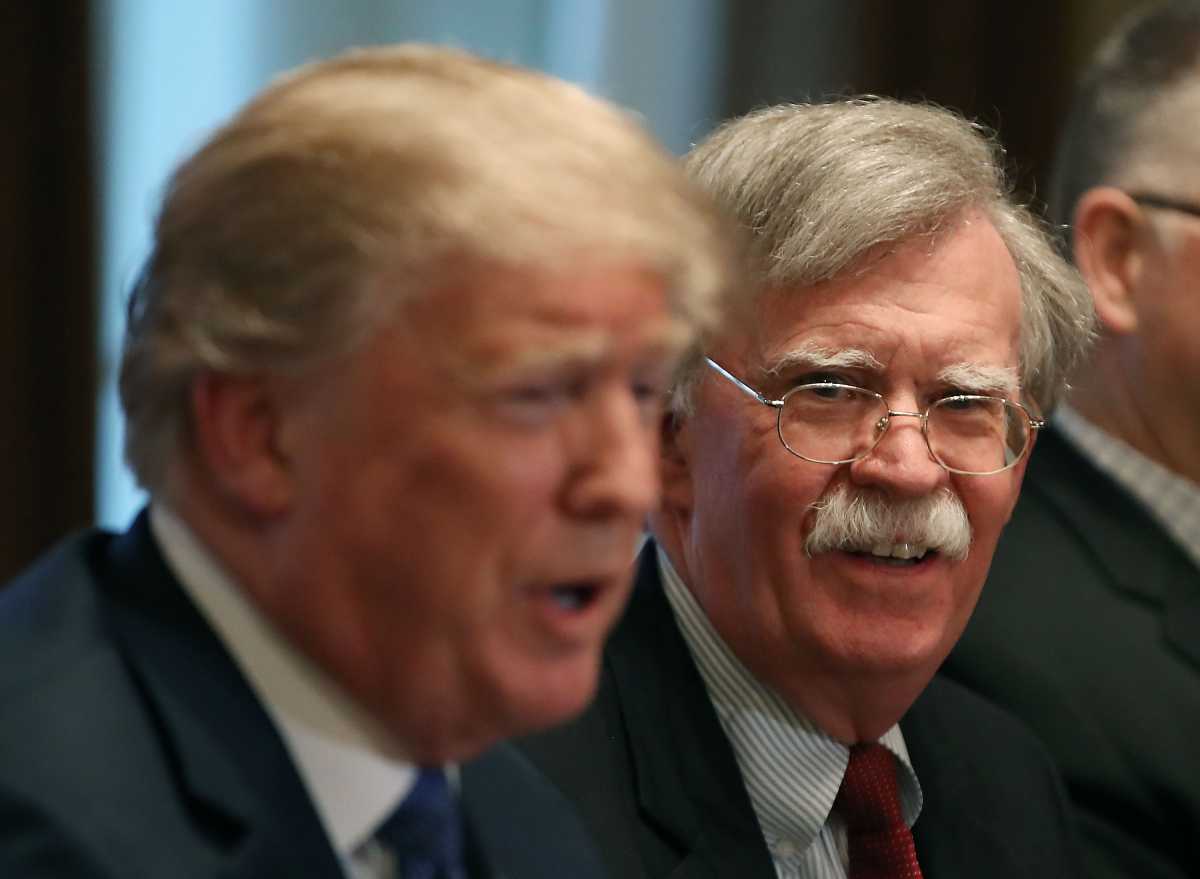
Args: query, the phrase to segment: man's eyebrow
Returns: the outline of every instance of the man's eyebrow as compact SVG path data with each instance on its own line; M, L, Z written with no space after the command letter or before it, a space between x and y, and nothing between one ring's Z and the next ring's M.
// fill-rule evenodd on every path
M602 362L613 350L614 340L610 332L602 330L567 333L548 343L534 347L524 346L512 352L510 356L493 363L486 371L495 375L515 374ZM693 340L693 331L679 320L646 327L640 334L638 341L648 358L674 359L679 357Z
M866 350L851 348L833 348L813 343L806 343L783 354L768 368L764 372L769 376L776 376L797 367L824 369L862 369L881 372L885 367L875 356Z
M1017 393L1020 388L1020 380L1017 370L1012 367L963 362L945 367L938 372L938 380L943 383L970 392L982 393L993 392Z

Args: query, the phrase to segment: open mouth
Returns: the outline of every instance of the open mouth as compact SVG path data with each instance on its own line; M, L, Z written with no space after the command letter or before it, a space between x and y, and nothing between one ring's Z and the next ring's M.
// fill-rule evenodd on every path
M878 544L868 549L846 549L849 554L877 563L897 567L912 567L930 561L938 555L938 551L919 544L909 543L897 543L895 544Z
M595 603L600 591L599 583L584 581L555 585L550 592L551 600L559 609L569 612L581 612Z

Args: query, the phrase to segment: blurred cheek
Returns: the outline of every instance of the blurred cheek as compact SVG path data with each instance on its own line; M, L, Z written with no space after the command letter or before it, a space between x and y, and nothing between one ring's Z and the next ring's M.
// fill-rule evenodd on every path
M484 611L503 608L513 600L509 586L539 573L548 554L558 551L564 539L556 500L562 480L562 465L552 446L537 444L516 449L506 449L491 457L490 466L462 484L458 513L450 515L441 535L452 549L446 551L438 544L437 554L449 553L448 563L454 571L447 584L465 583L478 592L471 602ZM420 541L427 548L431 542Z

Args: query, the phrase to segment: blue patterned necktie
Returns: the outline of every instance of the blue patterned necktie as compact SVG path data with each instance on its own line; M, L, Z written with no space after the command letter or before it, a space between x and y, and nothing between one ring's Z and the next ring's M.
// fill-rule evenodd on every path
M463 835L461 818L456 801L444 772L440 769L426 769L419 770L416 783L408 795L378 829L376 837L394 855L398 876L402 879L467 879L463 856Z

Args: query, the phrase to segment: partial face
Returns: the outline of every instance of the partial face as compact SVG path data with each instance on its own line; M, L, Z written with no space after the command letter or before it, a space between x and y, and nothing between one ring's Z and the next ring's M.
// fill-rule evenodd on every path
M1148 222L1142 235L1143 265L1136 292L1137 327L1136 358L1129 366L1130 389L1140 402L1140 416L1166 436L1189 437L1188 446L1200 429L1200 325L1200 217L1168 210L1145 209ZM1191 452L1179 449L1181 460L1171 462L1183 473ZM1182 199L1200 206L1200 197Z
M663 285L649 275L623 268L559 277L506 273L443 290L404 306L399 321L308 394L286 440L299 486L286 542L295 588L283 613L294 636L392 730L413 758L427 760L467 756L497 738L559 722L582 709L594 691L603 639L626 600L635 542L658 493L657 453L660 400L681 343L682 330L670 316Z
M976 602L1000 532L1016 500L1024 465L987 477L951 475L931 458L918 418L896 416L881 441L865 459L839 466L810 463L787 453L776 434L776 413L710 372L697 389L695 414L685 422L676 440L684 467L667 482L667 510L678 524L684 575L720 633L757 676L784 693L796 694L798 681L820 688L895 676L931 676L960 634ZM1000 238L986 219L975 215L935 243L916 240L841 280L814 288L781 290L760 303L754 337L736 338L713 350L713 358L773 399L804 382L831 381L865 387L883 395L893 411L922 412L940 397L968 391L1019 398L997 386L1017 371L1020 288L1016 270ZM932 551L920 559L879 558L868 551L823 550L808 555L804 546L814 526L814 506L841 491L895 505L925 501L948 492L961 503L973 535L965 560ZM898 526L885 547L921 541Z

